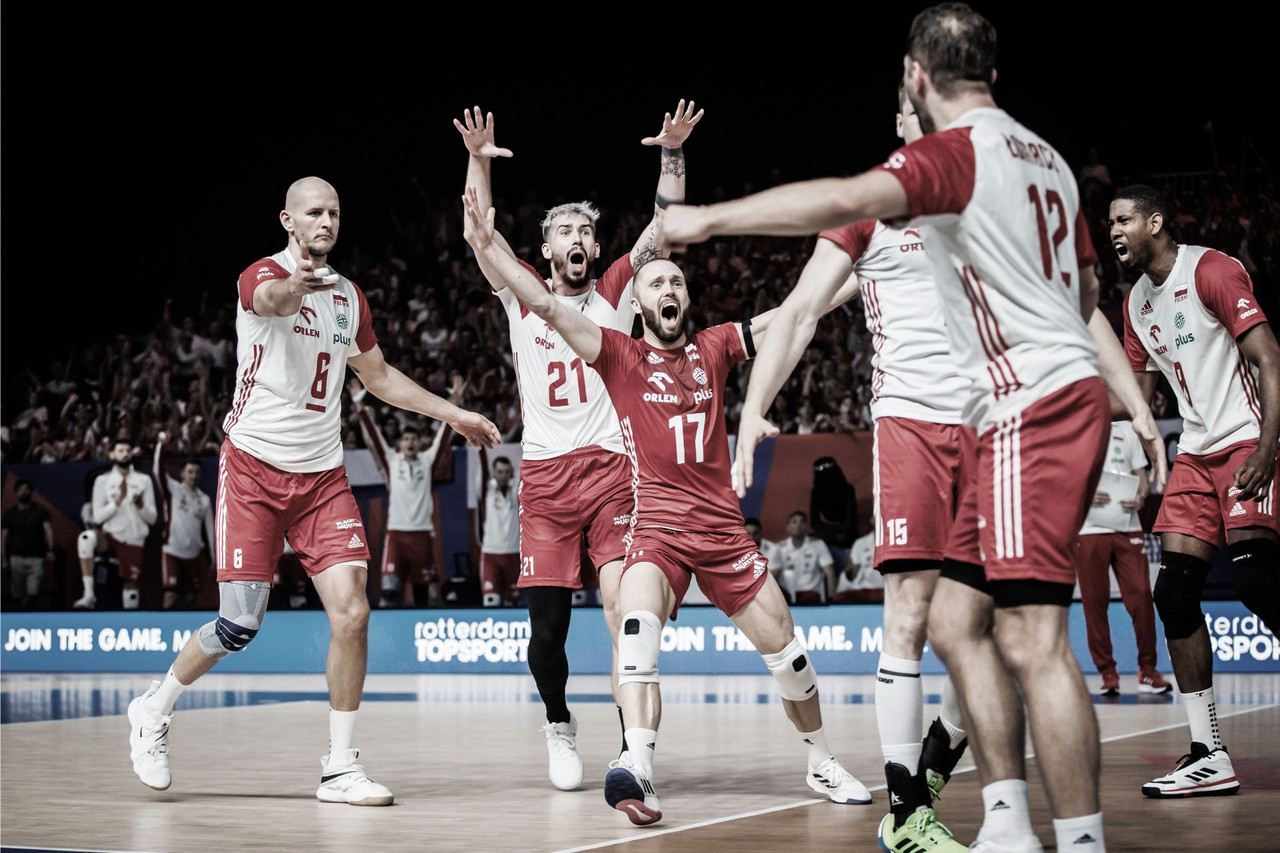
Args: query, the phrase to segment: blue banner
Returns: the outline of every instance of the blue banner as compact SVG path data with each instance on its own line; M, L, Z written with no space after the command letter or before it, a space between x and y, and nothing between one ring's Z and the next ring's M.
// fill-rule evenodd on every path
M119 612L5 613L0 628L0 669L10 672L164 673L183 644L216 614L209 612ZM370 617L369 673L527 673L528 611L514 608L375 611ZM660 671L675 674L768 674L765 665L745 636L715 607L682 607L677 621L666 624L662 636ZM818 673L873 674L880 654L882 607L876 604L793 608L796 633L809 651ZM322 610L270 612L260 633L245 651L229 656L218 665L219 671L266 673L324 673L329 626ZM1238 601L1212 601L1204 604L1217 672L1280 672L1280 642ZM568 653L573 673L608 674L611 655L601 608L575 608L569 634ZM1114 602L1109 611L1115 657L1121 672L1136 672L1137 653L1130 621L1120 602ZM1093 674L1080 604L1073 604L1070 615L1071 642L1085 674ZM929 675L943 672L941 662L927 649L921 670ZM1171 672L1164 640L1159 641L1159 669Z

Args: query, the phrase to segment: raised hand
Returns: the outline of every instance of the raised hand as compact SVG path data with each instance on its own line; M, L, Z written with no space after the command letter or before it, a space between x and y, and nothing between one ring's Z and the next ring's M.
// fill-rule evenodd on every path
M463 196L464 210L463 222L464 226L464 239L478 253L483 251L493 242L494 236L495 210L491 207L486 211L480 211L477 189L473 186L468 186Z
M641 140L642 144L647 146L658 145L667 148L679 148L691 133L693 128L703 118L704 110L699 110L694 114L695 104L691 99L686 106L685 99L680 99L673 118L672 113L665 113L662 131L655 137L647 137Z
M513 156L512 150L496 146L494 134L494 121L492 112L483 115L479 106L475 106L472 113L464 110L463 121L453 120L454 125L462 136L469 152L474 156L482 158L504 157L509 158Z

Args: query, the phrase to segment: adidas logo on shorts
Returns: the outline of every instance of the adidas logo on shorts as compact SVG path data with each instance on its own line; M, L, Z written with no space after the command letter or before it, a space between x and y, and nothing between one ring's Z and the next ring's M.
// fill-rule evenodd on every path
M363 547L364 544L357 534L353 534L347 545L348 549L355 549Z

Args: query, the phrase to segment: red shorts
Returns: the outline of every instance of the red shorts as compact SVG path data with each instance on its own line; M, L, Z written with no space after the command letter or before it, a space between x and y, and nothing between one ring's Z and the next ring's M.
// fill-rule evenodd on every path
M271 583L286 535L309 577L338 564L368 565L370 557L366 532L343 465L323 472L289 473L278 469L235 447L226 439L221 448L215 521L218 552L215 556L219 582L238 580Z
M708 600L731 618L755 596L769 576L768 562L744 529L724 533L680 532L657 528L641 528L634 531L623 568L624 575L628 566L643 562L655 564L663 573L673 589L676 605L669 617L674 620L690 584L691 572L697 576L699 589L705 594Z
M1107 392L1098 378L1077 381L1027 407L1019 414L993 427L981 437L978 479L979 533L987 581L1033 580L1072 585L1076 582L1073 562L1076 540L1100 476L1101 467L1109 441L1111 416Z
M198 588L207 575L210 565L207 552L202 551L194 558L181 558L162 551L161 556L161 566L162 588L167 591L175 591L181 589L192 590Z
M381 572L383 576L397 576L417 585L427 584L440 579L435 558L435 544L432 532L426 531L388 531L385 537Z
M1256 450L1258 442L1254 439L1237 443L1212 454L1201 455L1179 454L1174 461L1153 531L1185 534L1220 548L1225 541L1225 530L1252 527L1261 527L1280 532L1274 501L1277 484L1280 479L1280 457L1269 488L1259 499L1240 502L1235 499L1234 473L1248 456Z
M119 541L103 530L102 537L105 544L101 552L115 558L118 564L118 574L121 581L125 583L137 583L141 578L145 556L145 548L141 546L135 546Z
M581 539L585 533L588 553L593 568L624 558L626 551L622 538L628 530L634 507L631 460L624 455L594 447L577 450L551 460L526 460L521 464L519 492L521 536L521 588L544 586L582 589L581 576L586 568L580 565Z
M889 416L874 421L873 482L875 533L874 565L878 566L888 560L923 560L940 561L947 552L949 542L956 536L956 552L970 554L973 562L978 562L976 500L967 525L954 526L963 494L976 472L977 438L974 429L959 424L942 424Z
M496 593L507 603L515 603L519 601L518 583L520 576L520 557L519 553L497 554L481 552L480 573L482 594Z

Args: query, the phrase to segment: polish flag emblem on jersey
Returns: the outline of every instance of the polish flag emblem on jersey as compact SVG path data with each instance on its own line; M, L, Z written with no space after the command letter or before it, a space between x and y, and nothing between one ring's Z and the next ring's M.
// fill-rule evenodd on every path
M1187 296L1188 289L1184 286L1183 288L1175 290L1174 294L1175 302L1184 300Z
M347 329L348 323L347 313L349 310L349 302L345 295L337 291L332 292L335 313L337 314L336 321L339 328Z

